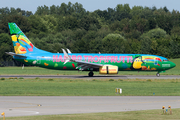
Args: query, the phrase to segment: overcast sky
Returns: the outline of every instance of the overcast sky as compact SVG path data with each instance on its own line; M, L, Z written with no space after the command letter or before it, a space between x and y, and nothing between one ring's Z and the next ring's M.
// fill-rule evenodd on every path
M98 9L102 10L106 10L108 7L113 8L114 8L118 5L116 4L124 4L128 3L132 9L133 6L143 6L151 7L156 6L158 9L165 6L171 11L174 9L175 10L180 11L180 6L179 8L180 2L180 0L0 0L0 8L4 7L8 7L21 8L22 10L31 11L32 11L34 14L37 9L38 6L43 6L45 5L51 7L49 6L56 5L62 5L60 4L64 2L64 3L68 4L69 1L74 4L75 2L81 3L86 10L91 12Z

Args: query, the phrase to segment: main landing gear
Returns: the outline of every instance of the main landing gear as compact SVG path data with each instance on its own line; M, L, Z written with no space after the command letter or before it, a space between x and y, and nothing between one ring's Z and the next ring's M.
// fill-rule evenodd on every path
M160 77L160 74L158 73L155 75L158 77Z
M90 71L88 74L89 77L93 77L94 74L93 71Z

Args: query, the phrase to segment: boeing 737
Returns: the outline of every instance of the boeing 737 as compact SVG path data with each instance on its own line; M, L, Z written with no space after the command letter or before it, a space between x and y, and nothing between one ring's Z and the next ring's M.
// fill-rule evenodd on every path
M63 70L75 70L90 71L88 75L91 77L94 75L93 71L99 71L100 74L118 74L118 71L157 71L157 72L156 76L160 76L159 72L160 73L176 66L173 62L170 61L166 58L161 56L144 54L112 54L90 53L72 53L68 48L67 51L64 49L62 49L63 53L53 53L38 49L31 42L21 30L15 23L8 23L13 44L15 52L16 53L10 52L5 52L8 54L12 56L16 60L28 65L37 66L50 69Z

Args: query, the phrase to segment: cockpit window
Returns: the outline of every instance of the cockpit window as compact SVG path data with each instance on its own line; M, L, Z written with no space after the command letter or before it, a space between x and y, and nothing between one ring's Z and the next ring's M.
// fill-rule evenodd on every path
M163 61L170 61L168 59L164 59Z

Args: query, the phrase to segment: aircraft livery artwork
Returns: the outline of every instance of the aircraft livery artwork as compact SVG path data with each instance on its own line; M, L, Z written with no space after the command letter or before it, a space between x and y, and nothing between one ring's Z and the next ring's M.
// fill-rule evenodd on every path
M139 54L110 54L88 53L72 53L68 48L66 53L66 50L62 49L63 53L52 53L45 51L39 49L34 46L26 36L15 23L8 23L13 44L15 52L16 53L10 52L5 52L8 54L12 56L16 60L25 63L25 64L37 66L45 68L61 70L83 70L90 71L88 76L92 76L94 75L93 71L99 71L100 74L118 74L118 71L132 71L130 70L137 71L157 71L157 76L160 76L160 72L170 69L176 66L174 63L163 57L155 55Z

